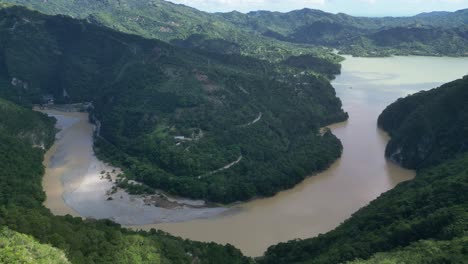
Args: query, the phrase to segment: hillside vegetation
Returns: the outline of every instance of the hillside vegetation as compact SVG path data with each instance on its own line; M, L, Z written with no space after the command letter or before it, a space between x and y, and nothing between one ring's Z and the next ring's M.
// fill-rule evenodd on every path
M466 248L468 241L468 236L463 236L465 237L458 238L448 241L442 241L424 240L414 243L409 246L389 252L376 254L368 260L358 260L347 263L351 264L390 264L409 263L413 264L438 263L465 263L467 255Z
M95 149L102 158L124 168L127 178L138 180L153 188L162 189L173 194L226 203L249 199L255 196L268 196L286 188L290 188L314 172L325 169L341 155L341 143L332 133L319 134L319 128L334 122L345 120L348 116L341 110L341 104L327 78L315 72L241 56L191 52L162 42L125 34L82 21L60 16L47 16L19 7L0 9L0 79L4 84L0 90L0 95L22 104L40 103L44 95L54 96L57 103L93 101L92 117L101 125ZM329 72L328 67L316 71Z
M341 155L342 147L338 139L328 131L320 132L320 127L348 118L328 81L340 71L339 56L330 54L328 48L311 48L310 44L339 48L348 53L363 56L383 56L393 54L441 55L466 56L467 11L429 13L407 18L360 18L306 9L287 13L264 12L212 14L158 0L146 1L133 0L67 1L1 0L0 6L0 183L0 262L33 261L84 263L199 263L203 264L292 263L438 263L464 263L468 256L465 246L468 229L468 116L467 77L427 92L422 92L397 101L383 112L378 122L392 137L386 151L387 156L406 167L419 169L414 180L402 183L361 209L333 231L314 238L286 242L270 247L264 256L255 260L245 257L233 246L184 240L159 231L135 232L123 228L109 220L96 220L54 215L42 205L46 196L41 187L43 155L55 138L54 120L29 109L32 103L43 103L53 97L56 103L90 102L90 118L99 128L95 136L95 150L100 158L123 168L126 178L119 184L135 193L148 192L161 189L174 194L226 203L274 194L296 184L312 173L325 169ZM49 16L12 4L23 4L46 13L71 15L81 20L60 15ZM138 180L146 185L132 185L129 180Z
M166 1L158 0L143 1L139 0L76 0L72 1L66 0L50 0L46 1L22 0L1 0L0 2L23 5L50 15L64 14L76 18L85 19L94 24L105 26L122 32L136 34L144 37L157 39L191 49L200 49L212 52L230 54L239 54L252 56L273 61L280 61L292 55L313 54L334 60L338 58L321 47L314 47L309 45L284 42L264 36L248 28L241 28L220 17L182 5L177 5Z
M431 158L418 165L419 170L415 179L400 184L392 190L385 193L357 212L349 219L332 231L314 238L287 242L270 247L264 257L259 259L259 263L341 263L356 260L352 263L465 263L468 255L465 247L468 227L468 151L460 149L462 142L455 148L451 141L465 140L468 136L466 125L466 107L468 99L465 95L468 87L466 78L454 81L434 90L420 93L400 100L388 107L380 117L379 122L392 136L394 143L390 142L389 147L400 142L399 138L405 138L405 144L400 154L404 156L418 148L419 142L433 143ZM420 124L431 124L427 128Z
M327 13L319 10L303 9L286 13L263 11L259 11L242 14L234 12L217 15L240 27L249 29L266 36L287 42L307 44L337 48L343 53L358 56L384 56L397 55L468 56L468 9L460 10L455 12L433 13L422 14L411 17L389 17L377 18L355 17L340 13L336 14Z
M414 94L399 100L386 108L378 119L378 124L391 135L391 139L386 149L386 156L405 167L416 169L446 160L468 151L468 75L463 78L444 85L438 88Z
M264 11L257 11L244 14L239 12L219 13L210 14L182 5L178 5L162 0L141 1L137 0L77 0L73 1L61 0L36 1L30 0L2 0L2 2L24 5L48 14L64 14L83 19L121 31L140 35L150 38L155 38L189 48L202 49L213 52L233 54L242 54L275 61L285 60L290 56L309 54L337 61L333 56L321 47L337 48L343 53L359 56L422 55L443 56L468 56L468 9L451 12L439 12L425 13L410 17L390 17L376 18L356 17L340 13L334 14L306 8L285 13Z
M34 264L68 264L70 263L63 252L47 245L40 244L32 238L28 236L12 231L7 228L2 228L0 231L0 263L11 263Z
M44 115L13 104L0 99L0 117L10 116L8 122L1 122L0 135L0 227L7 227L12 230L0 229L0 263L67 263L66 259L73 263L213 263L251 263L249 259L242 256L241 252L230 245L222 246L211 243L200 243L176 238L162 232L134 232L124 229L110 221L85 220L68 216L54 216L42 204L45 199L41 184L44 171L42 163L44 151L41 147L34 147L30 138L41 139L49 147L51 142L47 135L54 134L53 120ZM44 245L40 245L29 237L12 232L11 230L30 235L41 243L49 244L61 250L59 251ZM28 122L36 125L29 127ZM65 259L62 250L67 255Z

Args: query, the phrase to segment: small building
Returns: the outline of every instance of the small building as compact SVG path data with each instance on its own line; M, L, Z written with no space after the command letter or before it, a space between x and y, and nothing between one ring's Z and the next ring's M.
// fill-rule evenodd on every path
M42 98L42 104L49 105L53 105L54 103L54 96L49 94L45 95L43 95Z
M190 141L194 140L192 138L188 138L184 136L175 136L174 138L175 140L184 141Z

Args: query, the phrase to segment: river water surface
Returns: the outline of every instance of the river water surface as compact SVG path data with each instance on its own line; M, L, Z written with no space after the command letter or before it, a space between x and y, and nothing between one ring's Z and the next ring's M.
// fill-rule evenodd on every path
M405 170L391 163L384 158L384 150L389 138L375 126L377 117L386 106L400 97L422 90L433 88L443 83L457 79L468 73L468 58L406 57L380 58L357 58L347 57L343 63L342 74L332 83L343 103L343 108L351 115L348 121L330 126L334 134L342 141L344 148L343 156L326 171L309 178L294 188L280 193L274 197L256 200L236 206L228 212L214 217L175 223L132 226L137 229L147 229L154 228L166 231L174 235L195 240L232 244L241 249L245 255L260 256L270 245L298 238L309 238L333 229L359 209L384 192L392 188L400 182L411 179L414 175L413 171ZM44 186L47 194L54 193L54 187ZM61 199L60 195L56 195L54 199Z
M349 121L330 126L334 134L342 141L344 148L343 156L331 168L324 172L309 178L294 188L280 193L274 197L252 201L241 205L241 211L236 214L210 219L204 219L187 222L153 225L145 228L153 227L190 239L232 244L241 249L245 255L260 256L270 245L298 238L309 238L333 229L359 209L400 182L414 178L415 172L401 168L385 159L384 152L388 138L386 134L377 128L376 123L377 118L384 108L398 98L422 90L430 89L468 74L468 58L409 57L375 58L355 58L347 56L342 65L342 73L332 83L343 103L343 107L350 115Z

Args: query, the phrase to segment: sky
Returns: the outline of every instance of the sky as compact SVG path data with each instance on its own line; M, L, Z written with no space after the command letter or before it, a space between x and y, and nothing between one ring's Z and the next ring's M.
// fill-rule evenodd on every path
M437 11L453 11L461 9L468 8L468 0L169 0L170 2L184 4L208 12L227 12L235 10L242 12L261 10L278 11L285 12L298 9L307 8L319 9L327 12L336 13L340 12L358 16L409 16L424 12Z

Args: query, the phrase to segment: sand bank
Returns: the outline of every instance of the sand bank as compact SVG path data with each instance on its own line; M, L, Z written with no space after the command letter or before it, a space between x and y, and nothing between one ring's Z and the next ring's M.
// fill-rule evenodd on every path
M198 208L203 202L176 198L161 199L156 196L147 197L131 195L122 190L112 193L112 188L117 175L121 172L121 170L104 163L97 159L93 150L93 136L94 126L88 122L88 113L69 112L46 109L39 110L57 119L57 128L61 130L57 135L55 145L46 153L44 163L46 171L43 181L43 187L47 196L44 205L57 215L71 215L97 219L110 219L120 224L129 226L184 221L200 218L213 217L227 212L228 208L210 208L206 207ZM153 206L157 204L164 207Z

